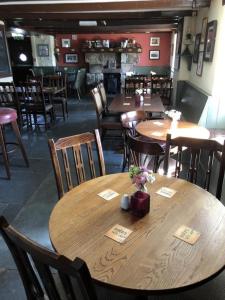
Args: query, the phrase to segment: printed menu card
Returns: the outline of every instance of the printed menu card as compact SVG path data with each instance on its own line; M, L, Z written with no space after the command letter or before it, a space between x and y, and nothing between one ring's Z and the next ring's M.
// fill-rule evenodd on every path
M192 245L196 243L200 236L200 233L197 231L191 228L184 225L180 226L174 235L175 237L184 241Z
M116 241L116 242L123 243L126 239L133 231L129 229L118 224L117 224L111 228L105 235L106 236Z

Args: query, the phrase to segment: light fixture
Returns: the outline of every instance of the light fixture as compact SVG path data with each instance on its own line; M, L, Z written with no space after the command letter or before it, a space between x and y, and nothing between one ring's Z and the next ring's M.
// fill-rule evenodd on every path
M19 56L19 58L22 62L26 62L27 60L27 55L23 53L22 52Z
M79 26L97 26L97 21L79 21Z

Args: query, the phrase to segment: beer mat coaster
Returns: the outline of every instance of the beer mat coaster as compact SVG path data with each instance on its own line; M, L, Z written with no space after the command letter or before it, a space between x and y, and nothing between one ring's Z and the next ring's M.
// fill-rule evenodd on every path
M144 103L144 106L151 106L151 104L149 103Z
M129 106L131 104L127 102L126 102L122 104L125 106Z
M133 96L127 96L124 98L129 99L133 98L131 97Z
M174 237L175 237L188 243L192 245L196 243L200 236L201 235L200 232L197 231L184 225L183 225L175 232Z
M126 239L133 231L129 229L118 224L115 224L106 234L105 232L105 236L110 238L119 243L123 243Z
M173 197L173 196L176 192L176 190L168 188L169 187L162 187L157 191L156 192L156 193L162 196L169 198Z
M159 121L155 121L155 122L152 123L159 126L163 126L163 123Z
M108 201L112 200L114 198L119 195L118 193L110 189L107 189L103 191L98 194L98 196L99 196Z

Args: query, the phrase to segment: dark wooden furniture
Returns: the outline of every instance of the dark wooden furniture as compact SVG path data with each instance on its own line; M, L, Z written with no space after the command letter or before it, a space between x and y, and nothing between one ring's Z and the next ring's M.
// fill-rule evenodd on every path
M163 159L165 153L163 147L158 143L149 139L144 139L143 137L133 136L129 133L127 136L127 146L131 155L131 158L132 164L139 166L143 166L144 165L150 169L152 169L154 173L158 172L159 166Z
M103 82L100 82L97 87L99 91L101 97L103 109L104 109L104 115L108 116L111 115L115 115L118 113L110 113L108 107L108 101L105 88Z
M151 90L152 94L159 94L162 100L164 106L170 106L171 102L172 88L172 79L165 76L161 77L163 76L152 75L151 80Z
M202 284L206 281L211 279L224 269L225 261L225 206L211 194L188 181L156 174L156 179L153 184L147 183L147 187L150 194L150 213L140 219L120 209L121 196L125 193L132 194L136 190L127 173L117 173L93 179L82 184L65 194L61 200L57 202L51 214L49 222L49 231L51 240L54 247L58 252L72 260L77 256L81 258L87 262L92 278L103 284L110 284L112 288L128 291L134 294L143 295L174 292L184 290ZM200 232L200 238L194 245L190 245L174 237L175 233L182 224ZM133 231L124 243L120 244L103 235L116 224L119 224ZM110 188L120 194L110 201L103 200L98 193ZM168 187L177 191L173 198L166 198L156 193L161 187Z
M8 155L6 145L9 143L6 143L6 139L5 139L3 127L6 125L11 124L13 130L17 140L17 143L12 143L15 145L19 146L25 162L27 166L28 167L29 167L29 163L24 146L23 145L19 129L17 123L17 113L15 109L9 108L4 107L6 108L1 107L0 110L0 144L2 151L3 159L3 163L4 163L8 179L10 179L11 178Z
M135 126L141 121L143 121L147 119L147 116L145 112L143 111L132 111L125 113L121 114L120 120L121 120L123 131L124 149L123 154L123 158L122 171L124 171L126 167L127 164L129 170L130 162L130 152L127 143L127 138L128 134L135 136L136 134Z
M18 120L19 126L22 126L23 123L21 110L22 108L18 99L18 96L16 91L15 86L13 82L0 82L0 107L8 107L16 109L17 113Z
M75 300L80 299L80 295L85 300L97 300L95 289L89 270L85 262L78 257L72 261L63 256L53 252L34 242L27 238L8 224L5 218L1 215L0 220L0 231L13 257L16 264L24 286L26 294L28 300L45 299L45 292L50 300L63 300L61 299ZM59 291L59 282L61 282L61 289L63 288L65 296L63 298ZM76 288L74 287L72 279L76 279ZM56 271L54 276L52 270ZM35 275L38 273L39 276Z
M161 99L159 95L144 95L144 101L140 102L136 95L127 95L122 94L115 96L115 97L112 102L109 106L109 111L112 112L118 112L122 113L130 111L140 111L138 110L149 112L157 113L161 113L165 111L165 109L162 103Z
M38 125L43 125L43 123L39 123L38 120L38 115L43 115L45 128L46 129L48 128L47 115L50 115L50 120L52 123L55 118L54 117L54 109L52 103L45 99L41 83L39 82L26 82L19 84L21 85L17 87L17 93L19 94L19 98L22 103L25 110L26 117L27 121L27 128L32 127L33 123L35 125L35 129Z
M143 122L138 123L136 127L136 130L139 134L148 138L154 139L156 140L165 142L167 134L170 133L171 129L171 119L161 119L159 120L150 120ZM194 123L182 121L178 121L177 126L177 127L172 133L172 138L180 136L190 137L201 138L205 138L205 139L209 138L210 133L209 130Z
M94 100L96 111L97 119L98 123L98 127L101 132L102 138L103 138L107 130L120 130L122 129L120 119L120 117L115 115L106 116L104 113L104 109L102 103L101 96L98 89L96 88L95 88L91 90L91 94Z
M165 156L164 163L164 174L167 174L168 168L168 164L170 153L171 147L179 147L175 158L176 162L175 177L181 177L181 172L180 168L184 154L187 160L187 154L189 159L188 168L186 168L186 178L191 182L198 184L208 191L209 191L210 187L210 183L213 176L215 179L215 174L212 174L213 165L215 167L214 161L217 160L219 164L219 170L218 179L216 182L216 191L215 195L219 200L221 197L222 190L225 168L225 141L223 145L215 140L201 139L189 138L183 137L171 138L171 134L168 134L167 136ZM182 168L182 173L185 171L185 167ZM182 177L185 175L183 173Z
M66 74L64 75L49 75L45 77L44 78L44 82L47 86L48 87L53 87L57 89L58 90L57 94L53 95L52 97L52 101L53 105L57 105L57 104L61 105L62 112L64 121L67 113L67 118L68 116L67 94L67 78Z
M74 186L73 182L75 182L75 177L78 184L85 182L89 173L89 178L94 178L99 175L105 175L105 168L104 159L101 142L98 130L95 130L95 134L89 133L89 132L77 135L61 138L54 142L53 138L49 140L49 145L52 162L57 186L58 194L59 199L64 195L65 191L71 190ZM98 166L98 170L96 169L95 164L95 156L93 152L93 145L95 145L97 150ZM72 166L72 159L75 166L75 175Z

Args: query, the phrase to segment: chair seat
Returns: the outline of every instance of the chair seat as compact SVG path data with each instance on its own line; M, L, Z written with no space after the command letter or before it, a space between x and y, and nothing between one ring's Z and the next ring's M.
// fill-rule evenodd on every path
M5 107L1 107L0 110L0 125L6 124L14 121L17 119L17 113L15 109Z
M121 129L122 127L120 120L120 117L118 116L104 116L101 120L101 126L102 128Z

